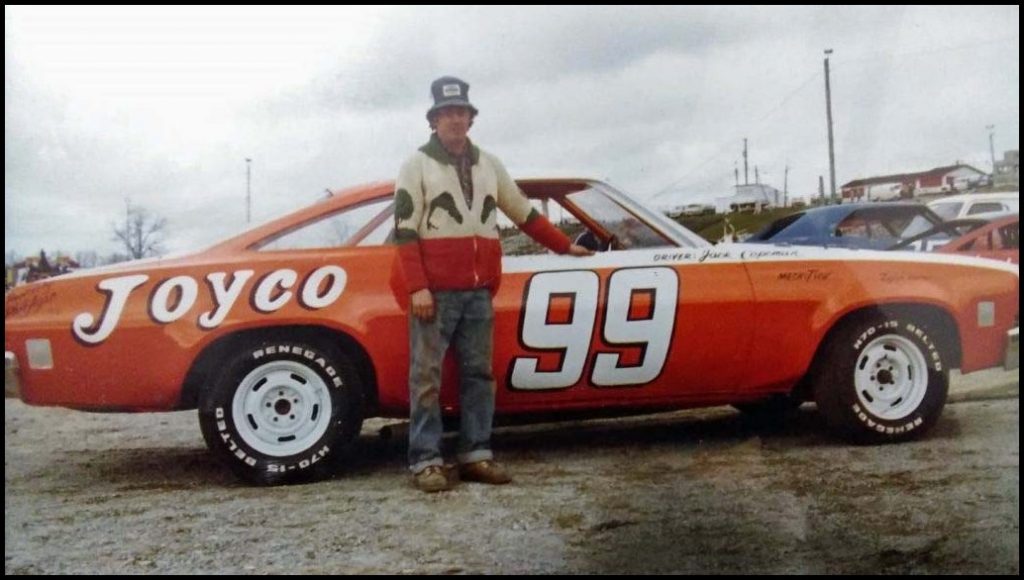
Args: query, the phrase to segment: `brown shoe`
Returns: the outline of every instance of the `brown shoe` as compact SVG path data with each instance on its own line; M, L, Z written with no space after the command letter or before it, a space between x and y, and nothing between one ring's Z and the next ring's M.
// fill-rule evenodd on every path
M495 485L511 483L512 479L503 467L499 464L492 460L484 460L476 462L460 465L459 472L462 480L478 482Z
M416 488L422 491L430 493L445 491L452 489L453 485L447 476L443 467L435 465L430 465L413 475L413 483Z

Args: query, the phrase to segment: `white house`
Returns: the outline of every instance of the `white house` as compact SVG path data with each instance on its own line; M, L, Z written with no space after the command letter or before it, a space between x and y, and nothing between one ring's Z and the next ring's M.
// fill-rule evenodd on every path
M743 185L737 185L735 195L715 198L716 211L720 213L728 213L734 211L750 211L759 212L763 209L783 206L783 194L776 188L763 184L747 184Z
M854 180L840 186L843 201L884 201L935 193L949 193L969 190L986 182L988 175L971 166L959 163L954 165L934 168L926 171L913 173L889 175Z

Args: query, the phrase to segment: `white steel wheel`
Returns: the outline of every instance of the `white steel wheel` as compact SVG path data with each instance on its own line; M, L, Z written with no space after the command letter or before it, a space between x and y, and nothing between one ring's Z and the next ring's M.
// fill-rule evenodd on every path
M845 319L830 333L813 366L811 379L815 402L830 429L849 440L860 443L882 443L904 441L920 437L936 423L945 404L948 391L948 368L945 354L929 329L916 318L865 312Z
M901 420L917 410L927 391L929 379L927 362L923 352L912 341L897 335L886 335L873 340L864 348L854 371L854 382L857 398L865 408L878 418L885 420Z
M307 366L289 361L276 361L256 368L241 381L232 402L232 417L240 438L254 450L272 457L286 457L307 449L323 436L331 421L331 398L326 383Z
M217 376L200 394L199 421L204 438L211 451L234 472L245 480L262 485L273 485L310 480L334 473L346 456L359 432L362 420L362 384L359 374L346 354L328 343L292 341L253 341L242 345L228 358Z

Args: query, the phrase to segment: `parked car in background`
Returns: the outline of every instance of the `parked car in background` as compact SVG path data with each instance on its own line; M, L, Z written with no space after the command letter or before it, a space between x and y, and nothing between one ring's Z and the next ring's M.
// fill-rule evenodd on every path
M922 204L894 202L882 203L869 202L837 205L814 208L780 218L746 240L745 243L768 243L887 250L904 241L943 223L942 219ZM944 239L929 240L934 246L949 240L948 236ZM907 249L934 249L919 245Z
M680 215L687 216L691 216L710 215L715 214L716 210L714 205L704 204L690 204L682 208Z
M928 207L943 219L948 220L971 217L979 217L988 218L1011 213L1019 213L1019 192L1005 192L1001 193L967 194L955 195L938 199L928 203Z
M937 251L942 253L977 256L1005 261L1019 264L1019 215L1015 214L993 220L987 224L974 229L942 246Z

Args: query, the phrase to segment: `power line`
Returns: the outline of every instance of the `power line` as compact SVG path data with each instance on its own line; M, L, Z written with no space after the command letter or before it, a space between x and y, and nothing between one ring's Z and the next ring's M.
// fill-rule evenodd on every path
M718 148L711 156L704 160L691 171L661 189L650 198L652 199L671 192L670 190L691 176L710 162L715 160L728 148L733 146L734 138L730 137L719 144ZM822 74L820 71L816 71L808 77L798 86L789 93L774 107L751 124L756 127L761 124L780 110L791 100Z
M950 46L897 53L874 53L859 57L838 59L840 65L865 63L875 60L889 59L929 54L964 50L1018 40L1016 36L1005 36L989 40ZM671 193L676 193L671 190L701 170L711 162L716 160L729 148L733 146L735 138L731 137L721 142L713 154L699 163L690 171L657 191L650 199ZM775 106L752 124L755 127L763 123L781 109L798 94L824 73L818 71L808 77L798 86L789 93Z

